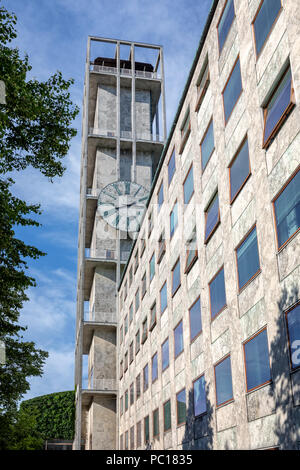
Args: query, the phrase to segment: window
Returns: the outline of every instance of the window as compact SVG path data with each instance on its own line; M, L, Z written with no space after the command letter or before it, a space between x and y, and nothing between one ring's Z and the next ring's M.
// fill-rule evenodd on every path
M129 286L131 286L133 278L133 269L131 265L129 272Z
M149 383L148 382L148 365L147 363L143 370L143 391L145 392L148 388Z
M166 251L165 236L165 232L164 229L160 236L158 243L158 258L157 263L159 264L161 261Z
M247 392L269 382L271 378L270 372L269 353L268 349L267 330L265 329L244 343L244 351L246 374Z
M185 423L186 419L186 396L185 389L183 389L183 390L176 394L177 414L177 425L179 425Z
M130 345L129 352L129 357L130 365L133 361L134 356L133 345L133 340Z
M139 352L140 348L140 331L139 328L135 336L135 348L136 354Z
M153 228L153 213L152 209L151 209L148 216L148 238L149 238L152 232Z
M202 331L202 326L201 311L200 296L193 304L190 308L189 310L190 326L190 336L192 342Z
M179 152L180 154L182 153L188 138L190 134L191 129L190 118L190 114L189 109L188 109L185 115L182 126L180 131L181 133L181 143Z
M120 400L120 413L122 416L123 412L123 397L121 397Z
M152 306L150 310L150 323L149 330L152 331L152 330L156 324L156 301Z
M124 301L127 297L127 280L124 285Z
M146 342L147 336L147 319L146 317L142 325L142 336L141 343L144 344L145 340Z
M191 269L195 263L198 257L197 243L196 234L196 227L194 227L194 228L191 235L189 240L187 242L186 259L185 270L185 274L187 274Z
M122 344L123 340L123 326L121 326L120 329L120 344Z
M272 27L280 12L282 8L281 0L263 0L254 19L253 24L255 40L256 52L257 56L259 55L271 31Z
M218 31L219 50L221 54L222 50L227 37L235 16L234 5L234 4L233 0L227 0L217 27Z
M158 356L156 352L152 358L152 384L156 379L157 381L158 375Z
M230 202L232 203L241 190L248 179L251 173L249 158L248 139L246 138L241 145L238 151L230 165L229 169L230 191Z
M133 405L134 401L134 384L133 382L130 386L130 405Z
M127 371L128 367L128 352L125 353L124 364L124 373Z
M164 371L169 365L169 339L167 338L164 342L161 347L162 359L162 371Z
M267 148L271 144L280 128L295 104L295 97L290 66L288 66L266 105L263 109L264 111L264 127L263 148Z
M139 308L139 289L137 289L135 296L135 312L137 312Z
M128 390L126 390L125 393L125 411L129 410L128 409Z
M216 393L217 407L232 400L233 398L232 381L231 370L231 366L230 355L225 358L221 360L218 364L216 364L214 368L215 374Z
M161 315L163 314L167 307L167 282L166 280L162 287L160 291L160 311Z
M150 438L149 431L149 416L146 416L144 419L144 442L145 444L149 442Z
M159 189L157 197L158 203L158 211L160 211L160 209L164 201L164 193L163 182L162 182Z
M183 184L184 192L184 204L188 204L194 192L193 170L193 167L192 164L185 179Z
M125 316L124 325L124 329L125 335L127 334L128 330L128 315Z
M197 82L197 99L196 104L195 111L198 111L202 103L210 83L210 76L208 62L208 56L206 56L199 78Z
M165 432L171 429L171 401L169 400L165 402L163 406L164 422L164 432Z
M144 233L141 237L141 242L140 257L142 258L143 255L146 247L146 242L144 237Z
M157 408L153 413L153 438L157 438L159 435L159 409Z
M207 243L215 231L218 226L220 222L220 216L219 205L218 194L217 192L209 204L205 212L205 243Z
M136 378L136 399L138 399L141 395L141 379L140 381L141 377L139 373L138 376Z
M150 282L152 281L155 274L155 253L153 253L152 257L151 257L149 265L150 269Z
M147 289L146 282L146 272L145 272L142 278L142 290L141 295L142 293L142 299L145 296L146 292L146 287Z
M129 320L130 324L132 323L133 319L133 303L131 303L129 311Z
M223 94L223 100L225 119L225 125L226 125L239 98L242 92L242 86L239 56L231 72L222 94Z
M172 270L172 295L173 297L181 285L180 272L180 259L178 259L174 266Z
M176 228L178 224L178 207L177 200L175 204L170 215L170 238L172 238L174 234Z
M133 425L130 429L130 449L133 450L134 450L134 427Z
M175 359L177 358L184 349L183 336L183 325L181 320L180 322L174 330L174 353Z
M123 450L123 434L121 434L120 437L120 450Z
M214 140L214 131L213 120L212 118L206 130L202 140L200 144L201 154L202 171L204 171L209 160L213 153L215 147Z
M135 254L134 259L134 272L135 274L137 270L139 265L139 257L138 250Z
M290 358L292 370L300 367L300 352L299 348L300 344L299 339L300 341L300 303L299 303L291 309L286 313L286 317L288 332L289 344Z
M300 172L298 167L297 173L289 181L280 192L273 202L276 226L277 239L278 249L279 249L299 230L300 224Z
M210 299L210 303L211 319L213 320L226 306L226 296L225 287L224 272L224 268L222 267L215 276L209 285Z
M176 170L175 151L175 148L174 148L171 156L168 163L168 181L169 187L174 175L174 174Z
M129 448L128 435L128 431L126 431L125 434L125 450L128 450Z
M206 387L204 374L203 375L193 382L193 389L194 411L194 416L199 416L203 414L207 411L206 398L206 392L205 387Z
M142 443L141 438L142 440L142 423L140 420L137 424L137 448L139 448L140 447Z
M119 378L121 379L123 375L123 361L121 361L120 364L120 372L119 370L120 373Z
M255 226L242 242L236 250L237 261L238 271L238 277L239 289L246 285L260 270L260 266L257 239L256 228Z

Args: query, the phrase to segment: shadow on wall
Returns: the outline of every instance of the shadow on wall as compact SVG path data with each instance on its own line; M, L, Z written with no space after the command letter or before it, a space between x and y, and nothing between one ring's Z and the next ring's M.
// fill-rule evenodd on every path
M272 369L271 373L274 386L270 388L270 395L273 395L272 389L276 390L275 403L275 407L277 414L275 424L275 434L278 445L282 449L298 449L297 444L297 435L299 438L300 424L300 413L299 406L300 402L298 390L298 400L296 396L296 389L299 390L300 376L300 371L291 374L289 343L288 330L286 320L286 313L299 299L299 286L293 285L289 291L284 287L279 301L277 302L279 313L276 327L277 327L276 335L270 345L270 361ZM300 336L298 339L298 352L297 357L300 363ZM294 383L294 397L293 394L293 381ZM295 406L298 405L298 410Z
M190 390L188 396L186 412L186 422L185 433L182 440L182 446L183 450L212 450L213 446L213 428L212 424L213 414L213 409L209 400L206 398L206 409L206 413L195 418L194 411L194 403L193 390ZM209 397L209 385L205 384L206 397L207 397Z

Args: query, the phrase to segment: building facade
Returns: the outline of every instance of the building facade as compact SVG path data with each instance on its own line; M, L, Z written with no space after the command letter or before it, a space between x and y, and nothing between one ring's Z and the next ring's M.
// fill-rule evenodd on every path
M117 331L117 420L118 448L124 449L300 449L300 266L300 172L300 3L294 0L214 0L166 145L162 153L139 234L133 246L119 285Z
M147 199L166 136L163 66L163 52L160 46L94 37L88 37L83 109L79 234L78 253L78 274L75 367L76 409L75 449L112 449L117 447L117 421L116 408L117 386L116 367L117 361L116 350L117 346L116 335L117 322L116 299L117 287L129 254L132 242L132 234L136 233L135 221L123 214L128 199L137 192L141 203ZM122 193L123 202L115 202ZM152 62L145 62L144 58L149 56ZM82 359L87 356L87 362Z

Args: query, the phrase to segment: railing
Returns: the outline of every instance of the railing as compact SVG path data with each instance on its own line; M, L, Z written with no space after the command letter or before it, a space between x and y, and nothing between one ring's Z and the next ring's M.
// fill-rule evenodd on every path
M110 324L114 324L117 322L116 313L117 312L113 312L93 311L86 311L84 314L84 319L85 323L94 322L105 323Z
M96 65L92 63L90 65L90 70L96 72L102 72L106 73L117 74L117 68L115 67L111 67L99 65ZM160 75L156 72L145 71L135 70L135 75L136 77L152 79L160 79ZM132 70L130 69L120 68L120 74L122 75L131 76L132 74Z
M109 260L116 260L117 258L117 251L115 250L110 250L106 249L102 250L97 249L97 251L95 254L95 250L88 248L85 249L85 254L86 258L91 258ZM123 261L127 261L128 257L129 257L130 251L121 251L120 256L120 260Z
M163 137L158 134L154 134L149 132L137 132L136 137L137 140L140 140L154 142L163 142ZM117 133L115 130L111 130L95 128L89 128L89 135L103 137L110 137L115 138L117 137ZM120 133L120 137L124 139L132 139L132 132L130 131L121 131Z
M117 383L116 379L105 379L107 378L99 379L93 378L93 382L91 384L88 388L90 390L105 391L116 390Z

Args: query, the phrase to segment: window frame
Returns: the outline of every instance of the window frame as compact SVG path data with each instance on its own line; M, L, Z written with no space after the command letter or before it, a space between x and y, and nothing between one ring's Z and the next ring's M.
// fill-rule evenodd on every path
M192 250L188 248L186 250L186 254L185 265L184 274L188 274L190 272L198 258L198 248L197 246L196 250ZM187 241L187 246L189 246L194 240L197 245L197 240L196 225L194 230L193 231L194 236ZM194 256L191 260L189 264L187 264L188 262L189 255L190 251L195 251L195 252Z
M202 153L203 155L202 149L202 145L206 137L209 130L211 124L213 124L213 136L214 134L214 123L213 114L207 126L202 138L200 142L200 154L201 164L202 174L203 174L213 154L215 150L215 137L214 140L214 145L212 150L204 166L203 163L203 158Z
M164 202L164 181L162 180L160 184L159 188L157 192L157 202L158 210L157 212L159 213ZM162 201L163 202L159 203L159 199L161 192L162 189Z
M172 149L171 155L169 159L167 164L168 170L168 186L169 188L171 184L174 176L176 172L176 155L175 146L173 146L173 151ZM171 178L170 180L169 169L169 165L171 160L173 156L174 153L174 163L175 163L174 167L174 171Z
M288 348L289 352L288 351L290 365L290 369L292 373L300 369L300 363L299 365L295 367L293 366L291 348L290 335L289 331L288 320L288 315L289 313L300 305L300 300L299 300L291 306L286 310L284 311L285 323L286 327L288 344Z
M171 271L172 275L172 298L174 297L181 286L181 269L180 260L180 256L179 256L173 266ZM179 283L175 290L173 292L173 283L174 273L175 267L176 267L179 262L179 274L180 278Z
M183 189L183 193L184 209L188 205L191 200L193 196L195 191L194 188L194 176L193 165L193 161L190 165L188 170L186 174L182 184ZM191 170L193 171L193 189L189 198L187 202L185 200L185 195L184 186L189 175Z
M220 15L217 25L217 35L218 43L219 57L220 57L225 45L227 39L229 35L233 24L236 17L235 9L234 0L231 1L233 1L234 11L234 16L233 20L229 29L226 37L222 46L222 48L220 48L219 31L219 29L218 29L224 13L226 7L229 0L226 0Z
M159 439L160 432L159 420L159 407L157 407L152 413L152 425L153 439ZM158 433L156 434L154 434L155 430L155 427L154 414L157 413L157 419L158 429Z
M171 398L168 398L163 404L163 425L164 433L166 433L172 430L172 415L171 402ZM169 401L170 403L170 427L166 429L165 428L165 406Z
M165 280L165 281L160 289L160 315L162 316L165 311L167 310L168 306L168 299L167 284L167 280ZM161 307L161 292L165 285L166 285L166 295L167 299L166 306L162 312Z
M239 100L244 90L243 89L243 85L241 71L241 62L240 65L240 70L241 86L241 90L239 95L236 100L232 109L227 119L226 120L225 106L224 97L224 93L228 85L234 70L236 66L238 61L240 62L240 55L239 53L234 63L228 78L224 87L222 91L222 95L223 109L224 115L225 127L226 127Z
M235 250L236 268L237 276L238 292L241 293L261 272L261 267L260 256L258 240L256 222L255 222L242 239L236 247ZM240 247L254 229L255 228L256 228L256 232L257 248L258 254L259 268L256 272L241 288L240 286L239 278L238 263L238 259L237 252Z
M189 314L189 321L190 339L190 344L191 344L202 334L203 330L202 320L201 301L201 296L199 295L194 301L191 305L188 310ZM191 317L190 313L191 309L195 306L198 301L200 302L200 309L201 325L201 329L192 339L191 328Z
M201 417L207 414L207 401L206 390L205 388L205 392L206 410L205 411L201 413L196 415L195 412L195 391L194 387L196 382L203 377L204 377L205 385L206 387L205 374L204 372L202 373L192 381L193 399L193 414L196 419Z
M208 284L209 290L209 297L210 315L210 319L212 323L227 307L226 285L225 282L225 275L224 264L223 264L216 273L213 277ZM212 312L211 293L210 286L213 281L214 281L223 269L224 273L224 281L225 299L225 303L223 307L212 317Z
M186 425L187 421L187 414L186 393L186 387L184 387L176 393L176 419L177 427L179 427L185 425ZM186 411L185 416L186 414L185 420L179 423L178 420L178 403L177 396L183 391L185 391L185 405Z
M254 24L257 18L265 0L261 0L253 19L251 24L253 37L254 41L254 47L256 58L257 61L261 55L276 24L280 16L282 11L283 11L282 0L280 0L281 4L281 7L267 35L259 53L257 51L256 38L255 33L255 29Z
M222 358L216 363L213 365L214 369L214 374L215 390L216 408L219 408L230 403L234 401L234 394L233 387L232 374L231 357L231 353L228 353L227 355ZM231 376L232 390L232 397L224 402L218 404L217 394L217 390L216 371L216 367L228 358L229 357L230 359Z
M248 388L247 373L246 357L245 346L248 343L264 331L267 331L267 326L265 326L249 338L242 343L243 345L243 351L244 369L245 375L246 389L246 393L249 393L262 387L273 382L271 377L269 380L250 389ZM270 377L271 375L271 371L270 354L268 341L267 340L268 352L269 365L270 373ZM268 339L268 334L267 337Z
M178 226L178 200L176 199L174 203L171 211L169 216L170 226L170 240L172 239L175 233ZM174 225L173 231L172 233L171 222L171 215L174 211L175 206L177 206L177 221L176 225Z
M279 252L299 233L300 229L300 227L281 245L279 247L279 242L277 230L277 224L275 206L275 202L284 191L300 170L300 164L292 174L287 180L283 186L275 196L272 200L273 214L275 233L277 249L277 252Z
M157 308L156 301L154 301L154 302L150 308L150 318L149 331L152 331L156 325L157 323ZM152 320L152 312L155 307L155 317L153 323Z
M156 382L158 379L158 351L157 351L152 355L151 360L151 382L152 384ZM153 381L153 360L156 356L157 368L157 372L156 376Z
M207 245L207 244L213 235L216 231L221 222L220 217L220 211L219 196L219 192L217 187L217 190L209 201L204 212L205 216L204 233L204 244ZM206 230L207 218L208 210L212 205L213 202L217 195L218 199L218 218L215 225L207 236L206 238L205 234L206 236Z
M195 112L198 112L201 106L207 91L210 84L210 72L208 54L207 54L203 62L196 85L197 91L196 103L195 108ZM205 81L201 90L200 91L200 86L203 79L206 73L206 69L207 71L207 77Z
M146 392L149 388L149 368L148 363L144 366L143 371L143 392ZM145 371L147 368L147 382L145 382Z
M177 323L173 329L173 333L174 349L174 362L183 352L184 354L184 342L183 325L183 318L181 318L181 320ZM181 322L182 324L182 340L183 346L181 351L176 355L175 349L176 351L175 344L175 331L178 327L180 324Z
M252 173L251 172L250 154L249 149L249 144L248 135L246 134L238 148L238 149L231 160L230 163L228 167L229 175L229 185L230 201L230 205L232 205L246 184ZM248 174L239 188L234 197L232 197L231 184L231 169L234 163L237 159L238 158L243 147L246 142L247 140L248 142L248 156L249 170Z
M186 144L191 132L191 121L190 106L188 106L183 118L182 123L180 129L181 142L180 143L179 154L182 154ZM187 123L188 123L188 127L186 131L184 132L183 130Z
M162 369L162 373L166 370L167 370L170 365L170 350L169 335L163 342L161 345L161 355ZM168 363L166 367L163 367L163 354L162 349L166 342L168 342Z
M164 255L166 251L165 233L165 230L163 229L159 238L158 243L158 251L157 264L160 264Z

